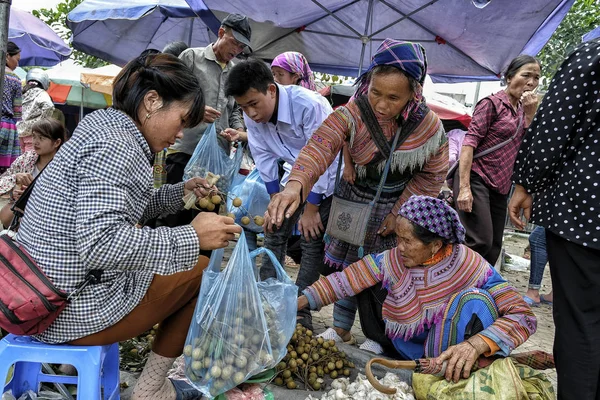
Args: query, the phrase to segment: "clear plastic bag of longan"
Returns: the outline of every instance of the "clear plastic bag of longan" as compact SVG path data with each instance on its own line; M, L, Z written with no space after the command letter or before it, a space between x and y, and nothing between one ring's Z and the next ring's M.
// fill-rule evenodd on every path
M205 132L196 147L184 170L183 179L185 181L191 178L196 177L205 178L210 173L221 176L215 184L220 193L227 193L231 184L234 174L239 170L242 159L242 151L236 151L233 156L219 145L215 124L214 123L206 128Z
M184 351L187 378L196 388L209 397L214 397L244 382L251 377L275 366L285 356L287 344L292 336L295 324L297 289L280 265L275 266L281 270L277 279L273 278L259 283L257 270L253 267L244 234L242 233L225 268L221 272L221 264L223 257L223 249L213 251L209 265L204 272L194 317L190 325ZM252 254L266 253L275 261L275 257L265 248ZM280 299L275 296L286 296Z
M231 186L227 200L227 210L233 217L237 224L242 225L246 229L258 233L263 232L263 217L270 201L270 197L256 167L246 176L238 176L234 178Z

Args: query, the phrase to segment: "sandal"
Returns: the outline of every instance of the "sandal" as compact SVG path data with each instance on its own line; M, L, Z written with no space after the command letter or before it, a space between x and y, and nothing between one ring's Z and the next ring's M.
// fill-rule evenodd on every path
M544 296L545 295L540 295L540 302L541 304L545 304L551 306L553 305L553 302L545 299Z
M176 380L169 378L173 385L176 393L176 400L200 400L203 396L201 392L186 382L182 380Z
M336 331L332 328L329 328L322 333L316 336L316 338L321 337L326 340L334 340L334 341L339 343L343 342L343 343L351 345L356 344L356 338L351 333L351 338L347 341L343 341L343 340Z
M368 351L377 355L380 355L384 353L384 350L381 345L377 342L368 338L359 347L359 349L363 350Z
M531 307L537 307L540 305L541 301L539 302L535 302L534 300L527 296L523 296L523 300ZM542 299L542 296L539 297Z

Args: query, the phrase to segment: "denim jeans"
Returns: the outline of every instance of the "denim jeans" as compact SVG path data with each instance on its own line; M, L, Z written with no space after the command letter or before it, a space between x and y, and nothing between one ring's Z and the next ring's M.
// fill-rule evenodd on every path
M530 233L529 240L531 251L531 260L530 267L529 288L532 289L539 290L540 289L545 267L548 260L546 245L546 240L545 229L542 227L538 226Z
M303 236L301 239L302 256L301 263L296 282L300 294L308 286L314 283L319 278L323 263L324 255L323 230L316 240L307 241ZM265 234L264 247L272 251L283 266L284 264L288 239L291 235L304 207L303 206L298 208L291 218L284 220L281 227L272 233ZM260 269L260 278L263 280L276 276L275 270L269 258L263 256L262 265ZM329 217L329 212L332 199L331 195L320 203L319 212L322 222L325 228Z

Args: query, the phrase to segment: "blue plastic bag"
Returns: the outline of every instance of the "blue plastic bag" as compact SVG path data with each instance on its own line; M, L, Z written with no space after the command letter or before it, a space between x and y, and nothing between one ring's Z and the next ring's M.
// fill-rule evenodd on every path
M223 254L223 249L213 251L209 265L203 275L201 288L195 310L195 316L191 322L184 350L186 376L195 387L207 396L214 397L242 383L250 377L275 366L286 354L286 347L294 331L296 323L297 295L297 288L269 250L262 248L249 253L243 232L224 271L220 271ZM277 272L277 279L271 278L261 282L258 278L257 270L252 266L251 258L263 253L271 258Z
M253 217L258 216L263 217L270 201L270 197L261 178L257 168L254 168L247 176L239 175L235 177L228 193L227 206L228 212L234 214L236 223L242 225L241 219L245 216L250 216L250 223L245 225L244 228L253 232L259 233L263 231L263 227L254 222ZM233 200L236 196L242 200L242 207L237 207L233 206Z
M219 145L215 125L213 122L206 130L195 149L193 154L184 170L183 179L185 181L193 177L199 177L204 178L210 172L221 176L215 185L222 193L227 193L234 175L238 172L242 159L242 152L239 148L232 157Z

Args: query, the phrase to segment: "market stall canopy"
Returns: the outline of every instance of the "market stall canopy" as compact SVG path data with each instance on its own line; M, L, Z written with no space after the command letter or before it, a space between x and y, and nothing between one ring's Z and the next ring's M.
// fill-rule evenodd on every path
M80 82L88 87L93 91L106 94L112 96L114 79L120 72L122 68L113 64L93 69L87 72L82 72Z
M67 15L67 24L73 33L72 43L74 48L112 63L122 66L146 49L162 50L166 44L176 41L183 41L191 47L202 47L214 41L220 24L219 20L207 9L197 9L198 16L190 8L184 0L85 0Z
M81 73L89 73L93 71L92 69L75 66L60 66L46 70L50 80L50 86L48 91L54 103L96 109L100 109L112 105L112 98L110 95L93 91L81 83Z
M298 51L305 55L313 70L347 76L354 76L369 65L372 56L384 38L418 42L425 47L429 64L428 71L434 82L450 82L498 79L504 69L513 58L522 53L533 55L538 53L553 33L575 0L493 0L484 8L477 8L469 0L305 0L300 8L297 0L229 0L185 0L193 9L202 12L206 6L221 20L227 13L235 12L244 14L253 20L252 46L255 56L269 60L286 51Z
M21 58L19 62L20 66L53 66L69 58L72 51L68 45L45 23L28 12L12 7L11 6L8 35L8 38L21 48Z

